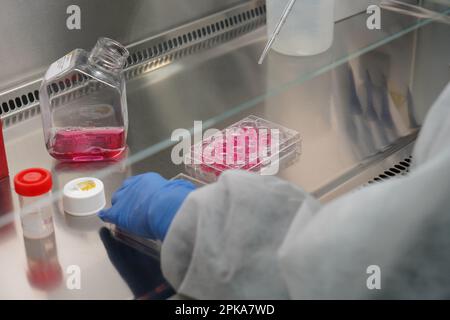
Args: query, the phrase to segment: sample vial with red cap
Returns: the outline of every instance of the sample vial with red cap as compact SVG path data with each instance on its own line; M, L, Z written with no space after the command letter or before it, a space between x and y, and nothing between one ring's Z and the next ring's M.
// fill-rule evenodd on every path
M21 220L23 229L24 237L31 239L40 239L50 236L54 231L52 213L52 206L49 198L52 187L52 177L50 171L40 168L31 168L22 171L15 176L14 181L15 190L18 195L21 209Z
M24 241L28 264L28 279L33 287L44 290L49 290L58 287L62 280L62 271L58 261L54 230L52 207L50 197L52 186L52 178L51 173L47 170L39 168L31 168L20 172L15 176L14 181L15 190L19 197L21 209L21 219Z

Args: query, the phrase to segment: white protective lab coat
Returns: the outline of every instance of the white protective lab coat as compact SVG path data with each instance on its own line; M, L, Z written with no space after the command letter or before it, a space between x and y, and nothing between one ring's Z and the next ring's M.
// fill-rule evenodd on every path
M196 299L264 299L269 298L316 299L405 298L450 298L450 84L429 113L415 147L413 168L408 176L395 178L383 183L372 185L337 199L324 206L301 189L275 177L266 177L240 172L225 172L218 182L195 191L186 200L172 224L162 247L162 267L165 276L179 293ZM368 289L367 282L373 286L381 285L381 289Z

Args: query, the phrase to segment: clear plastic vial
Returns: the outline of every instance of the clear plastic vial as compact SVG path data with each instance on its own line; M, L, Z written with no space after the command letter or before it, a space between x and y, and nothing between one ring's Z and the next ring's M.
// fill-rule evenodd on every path
M28 271L27 276L32 286L41 289L49 289L59 285L62 279L62 271L57 258L56 244L55 239L53 218L52 203L50 198L52 186L52 178L51 173L47 170L39 168L32 168L19 172L14 179L14 184L15 190L18 195L21 209L21 221L28 265Z
M334 16L335 0L297 0L281 31L272 47L276 51L283 54L295 56L306 56L315 55L326 51L332 46L334 31ZM274 31L277 24L280 20L283 12L290 0L266 0L267 10L267 19L268 35L271 36Z
M52 186L52 180L51 173L47 170L39 168L32 168L19 172L14 178L14 184L15 190L18 195L21 209L21 221L25 238L38 239L47 237L54 231L53 224L53 218L51 202L49 201L50 193Z
M126 48L116 41L106 38L100 38L91 52L79 49L74 50L51 65L46 73L40 89L40 102L45 140L48 151L57 160L78 162L85 161L99 161L113 159L125 151L128 122L125 79L122 72L129 54Z

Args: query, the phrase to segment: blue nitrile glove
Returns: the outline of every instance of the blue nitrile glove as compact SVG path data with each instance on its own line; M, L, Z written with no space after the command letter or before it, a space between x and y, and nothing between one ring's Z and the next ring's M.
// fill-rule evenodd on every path
M155 173L148 173L142 175L131 177L124 181L123 185L115 192L112 198L112 208L103 210L99 213L99 217L103 220L114 224L126 231L142 237L153 239L163 240L176 213L189 193L195 190L196 186L185 180L167 180Z

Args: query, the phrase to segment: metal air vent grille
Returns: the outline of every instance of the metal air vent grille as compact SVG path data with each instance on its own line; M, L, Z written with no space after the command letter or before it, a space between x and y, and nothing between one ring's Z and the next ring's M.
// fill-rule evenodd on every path
M392 178L398 176L403 176L409 173L409 169L411 165L412 160L412 156L410 156L399 162L378 175L371 180L368 181L368 184L371 184L380 182L391 179Z

